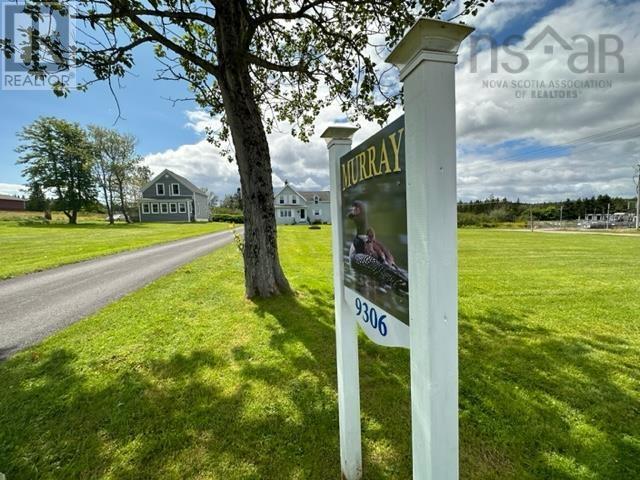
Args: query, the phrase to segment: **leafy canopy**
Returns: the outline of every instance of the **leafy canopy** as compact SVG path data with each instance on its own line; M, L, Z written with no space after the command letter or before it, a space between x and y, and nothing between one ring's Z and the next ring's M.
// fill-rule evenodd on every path
M195 101L213 116L222 116L221 128L210 139L227 140L229 132L224 115L223 100L218 86L230 70L249 70L254 95L260 106L265 127L269 132L280 120L292 124L292 133L304 140L308 139L315 118L323 107L337 100L345 113L362 115L369 120L384 120L398 100L400 93L388 66L381 65L379 57L388 46L397 42L419 16L439 18L455 0L433 0L422 2L411 0L172 0L77 0L71 10L66 1L45 3L40 0L27 0L27 11L35 18L51 9L76 18L79 36L75 51L67 51L55 34L30 31L30 35L52 52L63 69L74 63L80 67L89 67L96 77L79 87L84 89L92 82L122 77L134 66L133 49L150 43L162 65L158 78L187 81ZM474 13L491 0L465 0L458 15ZM6 54L13 52L16 46L6 39L2 43ZM221 11L231 11L233 26L229 28ZM66 95L68 86L57 84L53 90L60 95ZM30 65L33 71L44 75L34 58Z

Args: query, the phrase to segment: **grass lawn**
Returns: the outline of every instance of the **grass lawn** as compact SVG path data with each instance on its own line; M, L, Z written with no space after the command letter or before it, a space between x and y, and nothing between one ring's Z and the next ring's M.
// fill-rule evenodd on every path
M9 480L37 478L176 479L339 479L339 463L329 229L315 230L291 226L280 231L282 262L298 296L253 302L243 299L242 261L234 245L191 263L0 365L0 469ZM460 393L461 479L633 479L640 473L640 247L639 238L460 230ZM362 337L360 355L365 479L407 479L411 477L408 350L380 348Z
M118 223L111 225L104 221L80 219L78 225L69 225L61 221L48 224L34 221L27 217L17 220L13 216L5 215L4 220L0 220L0 279L49 268L114 253L187 237L219 231L230 227L226 223L198 223L168 224L152 223L132 224Z

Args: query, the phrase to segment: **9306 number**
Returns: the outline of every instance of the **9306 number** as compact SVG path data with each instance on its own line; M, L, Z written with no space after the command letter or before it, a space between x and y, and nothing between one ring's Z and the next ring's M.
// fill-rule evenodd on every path
M386 336L388 332L387 326L385 322L386 315L382 315L378 316L378 313L374 307L363 301L360 298L356 297L355 301L355 305L357 313L362 318L365 323L369 323L374 329L377 329L382 336Z

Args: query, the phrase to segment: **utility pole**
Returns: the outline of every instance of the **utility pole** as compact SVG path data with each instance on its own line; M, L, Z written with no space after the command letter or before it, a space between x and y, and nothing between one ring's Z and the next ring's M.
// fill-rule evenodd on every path
M636 174L634 175L634 179L636 187L636 213L635 226L636 230L640 230L640 161L636 169Z
M532 207L530 204L530 229L532 233L534 231L533 216L532 211Z
M560 208L560 229L563 229L563 205L561 205Z
M606 227L607 231L609 229L610 217L610 203L608 203L607 210L606 223Z

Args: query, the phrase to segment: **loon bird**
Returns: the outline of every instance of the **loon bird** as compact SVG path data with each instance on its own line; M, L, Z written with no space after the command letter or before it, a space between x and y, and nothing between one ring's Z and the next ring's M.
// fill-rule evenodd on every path
M377 240L374 229L369 227L364 203L360 201L354 201L347 216L355 223L356 233L352 242L349 253L350 264L355 270L390 286L394 289L404 293L408 292L408 279L406 273L398 267L392 254L382 243Z

